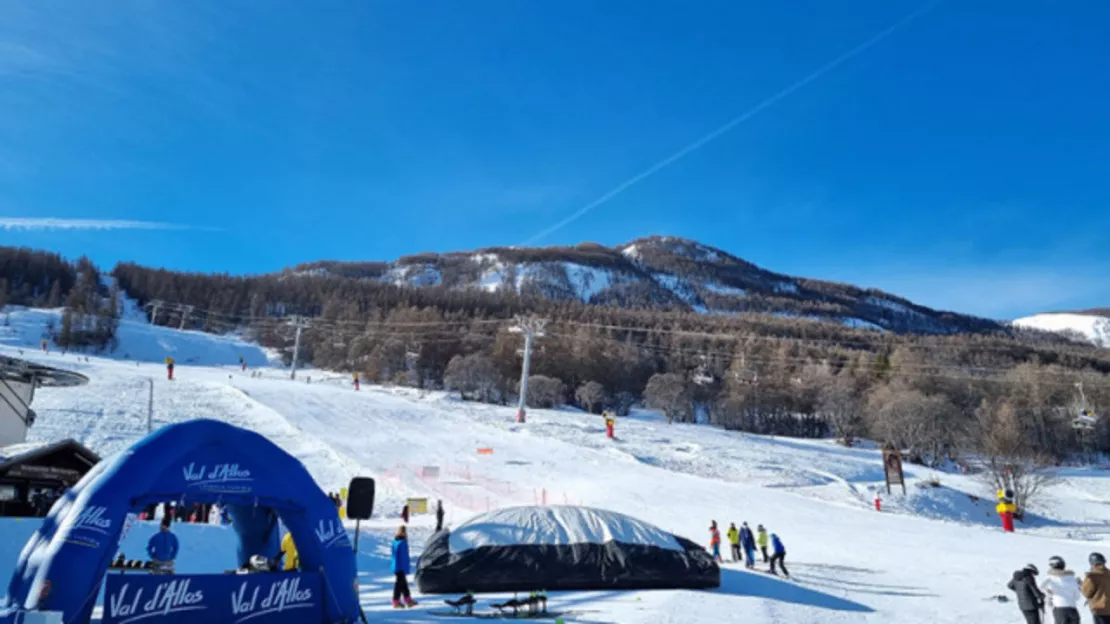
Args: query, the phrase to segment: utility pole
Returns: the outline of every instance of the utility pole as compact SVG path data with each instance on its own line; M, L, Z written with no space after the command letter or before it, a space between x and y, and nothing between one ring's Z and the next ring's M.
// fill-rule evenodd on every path
M289 319L288 324L296 328L294 348L291 371L291 380L295 380L299 353L299 347L302 330L308 327L308 320L300 316L294 315Z
M508 331L515 333L524 333L525 340L520 387L520 394L517 418L518 423L526 423L526 402L533 338L544 336L544 327L547 321L533 317L525 317L517 315L516 320L517 324Z
M179 330L183 330L185 326L186 322L188 318L191 314L194 308L194 307L188 304L182 314L181 320L179 326Z
M154 394L154 382L153 378L148 378L149 388L148 406L147 425L147 433L152 433L153 404Z

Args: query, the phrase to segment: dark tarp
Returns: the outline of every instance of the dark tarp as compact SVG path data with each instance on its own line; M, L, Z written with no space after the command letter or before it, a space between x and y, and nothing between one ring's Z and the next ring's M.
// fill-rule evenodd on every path
M419 560L415 578L421 594L550 590L673 589L699 589L720 587L720 570L709 554L699 545L678 536L674 538L684 550L678 551L647 544L632 544L610 541L603 544L583 543L564 545L516 544L480 547L457 553L450 553L450 532L442 531L433 536Z

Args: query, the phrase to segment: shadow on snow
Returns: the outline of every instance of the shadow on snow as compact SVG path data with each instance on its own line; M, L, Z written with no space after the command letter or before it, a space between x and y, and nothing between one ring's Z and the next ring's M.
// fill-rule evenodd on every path
M727 594L760 598L799 605L815 607L838 611L871 613L875 611L871 607L849 600L819 591L760 572L751 572L739 570L721 569L721 587L716 591Z

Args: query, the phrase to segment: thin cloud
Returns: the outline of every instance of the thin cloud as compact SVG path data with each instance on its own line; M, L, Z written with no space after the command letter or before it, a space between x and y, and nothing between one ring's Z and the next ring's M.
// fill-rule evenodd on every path
M892 25L774 94L766 98L748 110L631 178L623 182L593 201L551 226L524 241L523 246L531 245L577 220L647 178L692 153L796 92L824 76L906 26L938 5L942 0L932 0Z
M178 224L132 220L94 219L38 218L0 217L0 229L8 231L76 230L209 230L213 229Z

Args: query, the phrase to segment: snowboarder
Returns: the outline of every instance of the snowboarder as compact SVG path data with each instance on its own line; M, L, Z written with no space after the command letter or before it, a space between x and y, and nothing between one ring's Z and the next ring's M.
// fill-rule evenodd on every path
M437 500L436 513L435 511L436 519L436 532L443 531L444 510L442 504L442 500Z
M167 369L167 380L173 380L174 363L174 359L171 357L166 357L165 361Z
M160 531L152 536L148 542L147 552L152 562L152 573L159 574L172 574L176 557L179 549L179 544L177 539L170 529L172 520L165 515L161 520Z
M1028 624L1042 624L1041 614L1045 606L1045 596L1037 586L1035 577L1039 572L1035 565L1029 563L1022 569L1014 572L1013 577L1006 586L1017 594L1018 605Z
M395 581L392 604L393 608L414 607L418 603L412 599L406 578L410 570L410 562L406 526L400 525L392 544L391 557L391 571L395 576ZM404 598L404 604L400 601Z
M734 523L731 523L727 533L727 537L730 543L732 560L734 563L742 560L740 545L740 533Z
M716 521L711 521L710 532L711 536L710 543L711 552L714 560L719 563L723 563L720 551L720 545L721 539Z
M756 548L754 536L750 528L746 522L743 522L740 532L740 540L746 555L746 567L753 570L755 563L755 550Z
M776 561L782 570L784 576L790 576L784 562L786 552L783 544L777 535L773 533L770 536L772 548L772 555L770 559L770 572L777 575L776 568Z
M1083 580L1081 587L1081 593L1087 599L1095 624L1110 624L1110 571L1107 570L1105 557L1100 553L1095 552L1088 557L1091 568Z
M1066 570L1064 560L1058 556L1049 558L1049 568L1040 588L1048 597L1049 605L1052 609L1055 624L1080 624L1080 616L1077 606L1081 598L1079 580L1071 570Z
M763 560L763 563L769 563L769 558L767 549L768 543L768 535L766 530L762 524L757 525L757 543L760 548Z

